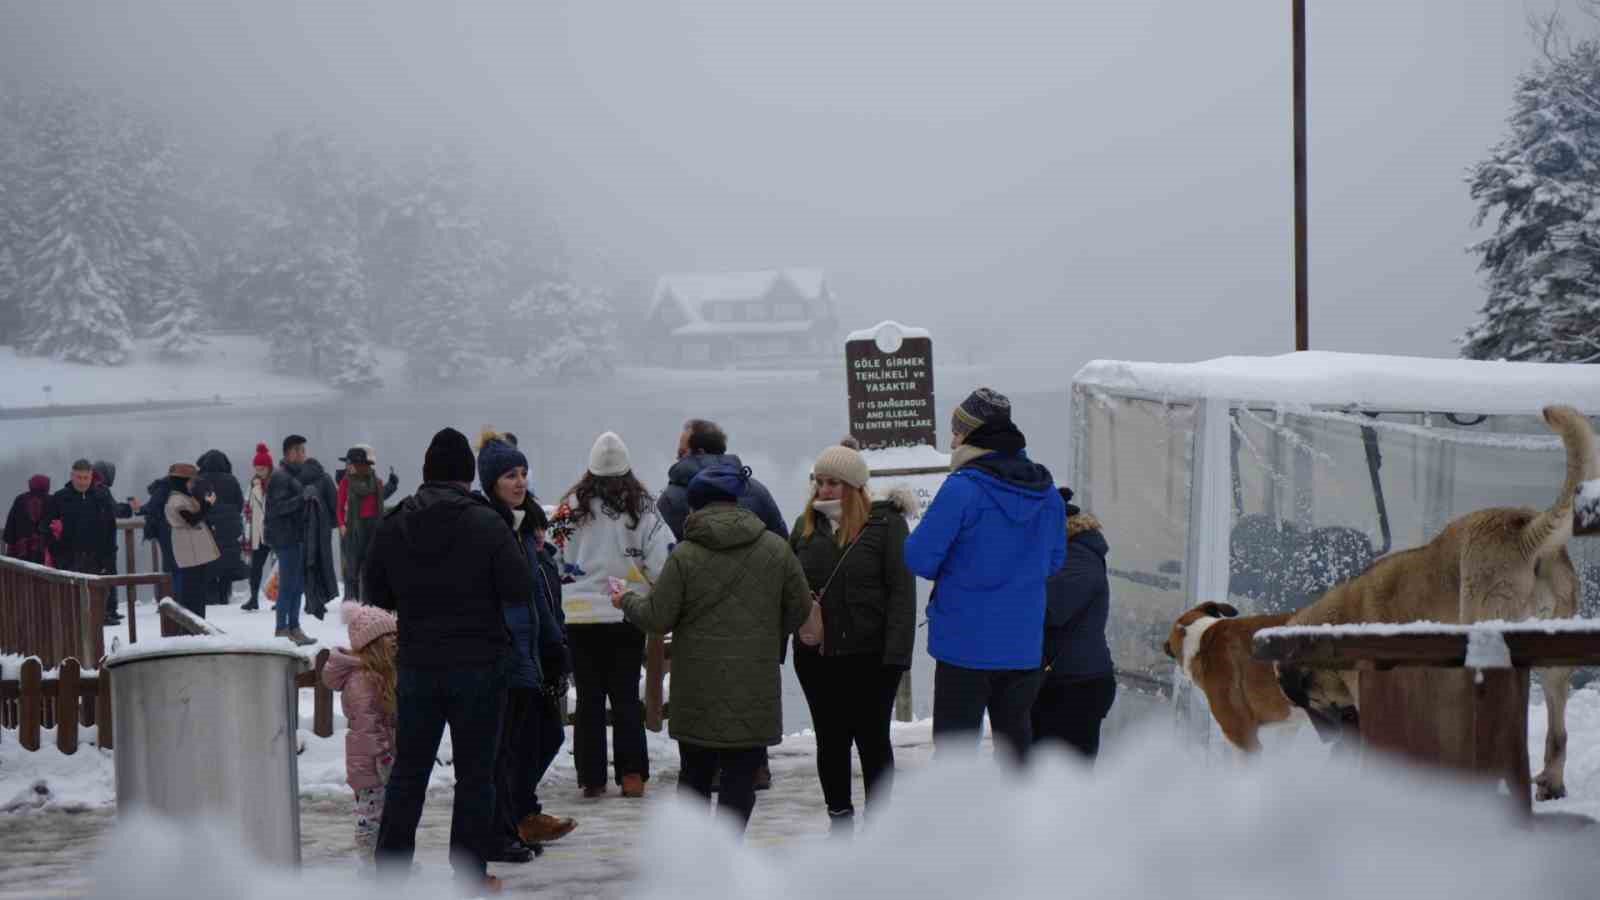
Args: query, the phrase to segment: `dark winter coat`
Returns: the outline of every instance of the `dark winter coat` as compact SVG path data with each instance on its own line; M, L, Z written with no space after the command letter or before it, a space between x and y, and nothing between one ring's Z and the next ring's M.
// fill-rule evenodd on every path
M776 745L782 737L782 709L779 653L787 638L806 620L812 603L804 571L785 541L767 530L756 514L731 504L712 504L688 516L683 541L676 546L649 595L625 594L624 610L627 620L649 634L673 634L670 736L679 741L714 748L742 748Z
M660 496L657 503L658 512L677 540L683 540L685 522L690 513L687 490L689 483L702 469L725 464L739 469L744 465L738 456L733 454L697 454L687 456L677 461L669 470L667 487ZM758 480L751 478L743 495L739 498L738 505L756 514L767 529L782 538L788 539L789 532L784 519L768 489Z
M533 552L538 564L534 569L535 588L540 618L540 636L541 672L544 683L548 685L568 677L572 671L572 661L567 638L560 573L552 545L547 542ZM531 545L531 536L523 538L525 552Z
M270 547L287 546L304 542L307 534L304 507L307 486L314 486L324 509L332 516L336 509L337 491L332 481L319 464L313 465L314 459L300 464L281 462L268 481L265 540Z
M522 547L504 519L485 498L452 484L426 483L415 493L386 514L372 546L363 581L366 602L397 612L400 665L424 668L500 664L509 652L510 640L503 608L533 595L533 576Z
M220 450L210 450L200 457L197 464L198 473L193 494L198 497L214 494L217 501L208 509L207 519L220 554L219 559L211 574L218 580L234 581L247 579L249 572L242 555L244 496L240 483L233 474L230 460Z
M172 550L171 529L166 519L165 512L166 504L171 492L171 484L168 478L158 478L147 486L148 499L140 511L145 521L143 536L146 541L155 541L160 549L162 562L162 571L170 573L177 570L176 561Z
M49 482L45 476L36 476L30 480L29 490L16 496L4 525L3 540L7 555L41 565L46 563L48 546L44 529L51 498L48 488Z
M110 493L101 488L91 487L89 491L80 493L70 483L52 495L44 526L46 538L55 566L60 569L95 574L103 572L108 561L115 559L117 534L115 505ZM60 537L54 535L54 524L61 522Z
M974 458L965 446L956 452L958 466L946 479L905 546L906 563L918 576L936 582L927 610L929 652L935 659L959 667L982 670L1031 670L1041 667L1046 580L1066 563L1065 505L1048 470L1028 460L1024 452L992 453Z
M305 612L319 619L324 617L328 606L339 594L337 565L333 553L333 536L336 518L333 503L335 492L332 480L315 459L308 459L300 468L300 480L303 491L302 507L304 528L303 539L305 550Z
M904 545L909 531L905 517L916 501L902 493L873 503L866 525L847 556L838 544L831 522L823 514L814 512L814 531L810 538L804 537L804 517L797 521L789 541L803 568L812 593L829 587L822 599L825 636L821 651L828 656L874 654L884 665L906 669L911 666L916 624L916 579L904 563ZM815 653L819 650L796 642L796 653Z
M111 463L104 461L97 461L92 464L92 470L96 478L97 485L104 488L112 495L117 518L122 519L130 518L134 515L131 504L126 501L116 501L114 489L116 473L116 467Z
M1075 681L1108 675L1113 672L1113 663L1106 637L1110 597L1106 559L1109 547L1094 516L1079 512L1068 520L1068 548L1065 566L1047 581L1047 607L1045 624L1044 657L1050 680Z
M535 544L535 519L530 515L524 515L517 538L532 573L532 595L520 602L510 602L504 608L506 623L512 638L514 658L510 679L510 687L537 689L566 676L571 669L566 642L565 621L561 606L559 570L552 554ZM491 499L491 504L509 524L515 521L508 510ZM535 502L530 496L525 502L530 509Z

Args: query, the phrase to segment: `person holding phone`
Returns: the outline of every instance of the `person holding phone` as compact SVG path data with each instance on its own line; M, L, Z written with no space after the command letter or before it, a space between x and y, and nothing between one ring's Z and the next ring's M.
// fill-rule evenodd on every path
M216 493L210 492L199 498L192 496L198 470L194 464L176 463L169 468L170 493L165 505L165 518L171 528L173 552L177 567L173 577L176 599L186 610L203 619L206 615L206 599L208 591L207 567L219 558L220 554L206 516L217 500Z

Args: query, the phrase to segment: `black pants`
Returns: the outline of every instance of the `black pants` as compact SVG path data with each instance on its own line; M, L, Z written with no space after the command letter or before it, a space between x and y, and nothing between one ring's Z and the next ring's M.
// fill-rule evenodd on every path
M229 559L225 556L207 565L207 578L206 603L210 605L228 605L231 598L233 575L237 568L237 562Z
M271 548L264 544L251 552L250 585L251 592L250 601L252 605L257 604L266 564L271 554Z
M1063 741L1092 762L1098 754L1101 725L1114 704L1117 686L1114 674L1085 679L1048 678L1041 687L1031 713L1033 740L1036 745L1048 741Z
M499 758L496 763L497 819L506 840L518 838L517 826L526 816L538 814L542 809L537 796L538 784L556 757L564 740L564 729L553 704L542 691L528 688L508 689Z
M706 801L710 800L712 780L720 779L717 808L733 820L742 832L747 825L755 803L754 778L762 759L764 747L717 749L679 741L680 765L678 793Z
M578 785L595 788L606 784L607 753L606 740L606 703L609 698L612 718L612 745L615 780L620 784L624 775L635 774L648 781L649 763L646 747L643 706L638 692L646 638L642 631L627 623L568 625L569 643L572 655L577 700L574 747Z
M1032 741L1031 711L1043 679L1042 669L1024 670L980 670L963 668L940 661L936 665L933 710L933 733L936 754L944 747L973 749L979 742L983 717L987 711L997 747L1005 745L1019 764L1024 761Z
M203 619L206 618L206 603L209 590L209 569L207 565L179 568L173 574L175 600L186 610Z
M884 666L880 654L826 656L799 646L794 653L794 668L808 703L817 739L817 768L829 814L840 815L853 812L851 770L852 745L860 756L868 808L877 810L877 804L887 797L893 782L894 758L889 728L901 675L901 670Z
M360 531L352 531L341 543L341 559L345 585L344 599L353 602L359 602L361 594L361 578L377 528L376 521Z
M424 804L428 781L446 724L450 727L456 777L448 856L456 875L480 883L487 870L485 859L499 849L494 819L496 792L494 778L505 692L505 678L501 665L431 670L402 666L398 674L395 762L386 788L384 812L379 831L376 858L384 876L409 875L415 849L415 834Z

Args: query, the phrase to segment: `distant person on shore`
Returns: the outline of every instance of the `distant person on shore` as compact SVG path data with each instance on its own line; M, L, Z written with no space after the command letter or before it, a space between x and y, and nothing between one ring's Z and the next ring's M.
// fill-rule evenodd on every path
M355 445L339 460L346 464L338 484L335 509L341 542L341 557L345 587L344 594L345 600L360 601L360 578L377 526L384 510L384 502L398 490L398 479L391 469L387 483L380 483L375 470L376 458L367 445Z
M49 476L35 473L28 481L28 489L15 497L4 527L3 538L6 555L40 565L52 565L46 537L46 518L50 505Z
M746 468L738 455L728 453L728 436L716 422L695 418L685 422L679 436L675 463L668 471L668 484L658 500L657 508L676 540L683 540L685 520L691 512L686 490L695 475L712 466L730 466L736 469ZM785 519L766 486L752 476L738 500L738 506L754 513L769 531L786 540L790 535ZM772 779L767 750L764 746L756 776L756 790L770 789Z
M253 473L244 508L247 546L250 552L250 600L240 608L247 611L259 610L259 598L266 564L271 556L271 549L265 540L267 486L274 467L274 462L266 443L258 443L252 462Z
M615 578L610 581L612 603L637 627L650 633L673 633L671 716L667 726L680 751L679 793L708 803L714 779L719 779L718 809L744 831L755 803L754 779L765 748L779 743L782 733L781 650L789 636L807 619L812 601L802 566L785 541L770 532L756 515L736 503L749 484L747 469L719 465L699 472L689 485L688 498L692 511L685 524L685 534L648 592Z
M1066 505L1068 546L1065 566L1048 580L1044 649L1044 681L1031 713L1034 742L1062 741L1091 762L1098 756L1101 726L1115 702L1117 687L1113 663L1106 636L1110 598L1106 559L1109 549L1098 519L1072 504L1073 492L1070 488L1058 489Z
M284 439L282 460L270 477L267 490L265 539L279 561L279 594L276 604L276 621L275 636L287 638L302 647L316 642L305 634L300 625L301 605L305 591L307 534L305 500L307 490L301 479L308 475L306 438L293 433Z
M200 456L197 463L196 493L214 495L217 499L208 509L207 520L218 548L219 557L210 567L207 576L206 605L229 605L233 583L245 579L249 573L241 551L244 539L243 518L245 499L239 482L232 472L231 460L219 450L211 449Z
M812 469L812 494L791 535L790 544L801 563L817 607L793 644L794 669L807 700L817 738L816 765L829 817L831 835L852 835L856 811L852 799L852 748L860 757L868 812L879 816L892 786L895 761L889 728L902 675L910 669L915 640L917 603L916 579L904 562L904 546L908 533L907 516L916 513L916 499L908 489L898 489L891 497L875 501L868 492L869 466L860 453L843 445L824 448Z
M927 609L929 654L936 660L932 725L936 751L976 747L986 711L998 746L1005 746L1020 763L1031 745L1031 710L1041 685L1047 579L1061 570L1066 558L1065 506L1048 469L1027 459L1025 435L1013 424L1011 402L1003 395L982 387L964 399L953 415L951 471L905 545L906 564L919 576L935 583Z
M355 841L358 855L364 864L374 860L383 813L386 789L395 761L398 678L397 619L393 613L373 606L345 603L342 609L349 633L349 648L333 648L321 676L326 687L341 693L341 707L348 724L345 740L345 759L347 782L354 792Z
M496 789L494 779L511 646L503 607L533 596L533 575L515 534L486 498L471 491L477 466L466 436L448 427L435 434L426 452L421 487L381 521L364 576L366 603L397 612L399 633L399 676L395 767L389 779L377 848L380 875L404 876L411 871L416 832L444 727L450 727L456 785L450 833L450 862L463 888L496 891L500 882L487 874L486 861L500 849L495 821Z
M574 746L578 781L585 797L599 797L607 791L606 705L611 707L614 774L625 798L642 798L650 773L639 684L647 636L611 605L608 578L622 579L644 594L659 576L673 545L672 534L656 511L653 499L634 474L626 445L616 433L606 432L595 440L584 475L563 497L551 528L566 585L563 601L577 694Z
M169 470L170 491L166 504L165 515L171 531L173 552L177 567L173 577L175 598L182 607L199 618L205 619L209 588L209 566L219 558L217 545L208 522L208 514L217 501L216 493L209 491L198 497L193 496L199 483L197 466L186 463L176 463Z

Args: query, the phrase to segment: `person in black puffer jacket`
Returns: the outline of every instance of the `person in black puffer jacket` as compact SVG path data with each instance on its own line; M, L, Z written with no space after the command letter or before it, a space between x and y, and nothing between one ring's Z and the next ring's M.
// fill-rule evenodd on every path
M456 782L449 860L465 887L475 890L497 883L487 875L486 860L502 850L494 820L494 769L511 660L511 642L503 607L533 597L535 588L528 560L512 529L487 499L469 490L476 477L476 461L465 435L447 427L436 434L426 452L422 487L385 516L374 539L365 573L363 598L370 604L397 612L399 651L396 758L387 788L377 848L378 868L383 875L409 873L429 778L446 724L451 731Z
M208 566L205 605L228 605L233 583L249 576L242 554L244 495L239 481L232 473L231 461L220 450L210 449L200 456L197 462L196 495L215 494L216 502L207 511L207 519L220 553L218 560Z
M869 809L880 810L892 784L894 764L890 725L896 693L904 672L910 668L915 634L916 580L905 564L903 550L908 532L907 516L915 513L917 500L905 489L886 500L872 501L866 489L870 469L860 453L843 445L824 449L813 468L813 496L791 533L790 544L800 561L813 596L819 596L824 636L819 646L805 631L795 637L794 668L805 693L817 736L817 767L830 819L830 832L843 837L853 833L854 810L851 797L851 747L859 752Z
M1061 494L1067 505L1068 552L1065 567L1048 581L1044 645L1045 681L1032 709L1034 744L1048 740L1063 741L1091 761L1098 755L1101 725L1114 703L1117 690L1113 663L1106 637L1110 597L1106 563L1109 548L1097 519L1071 504L1072 489L1062 487Z

